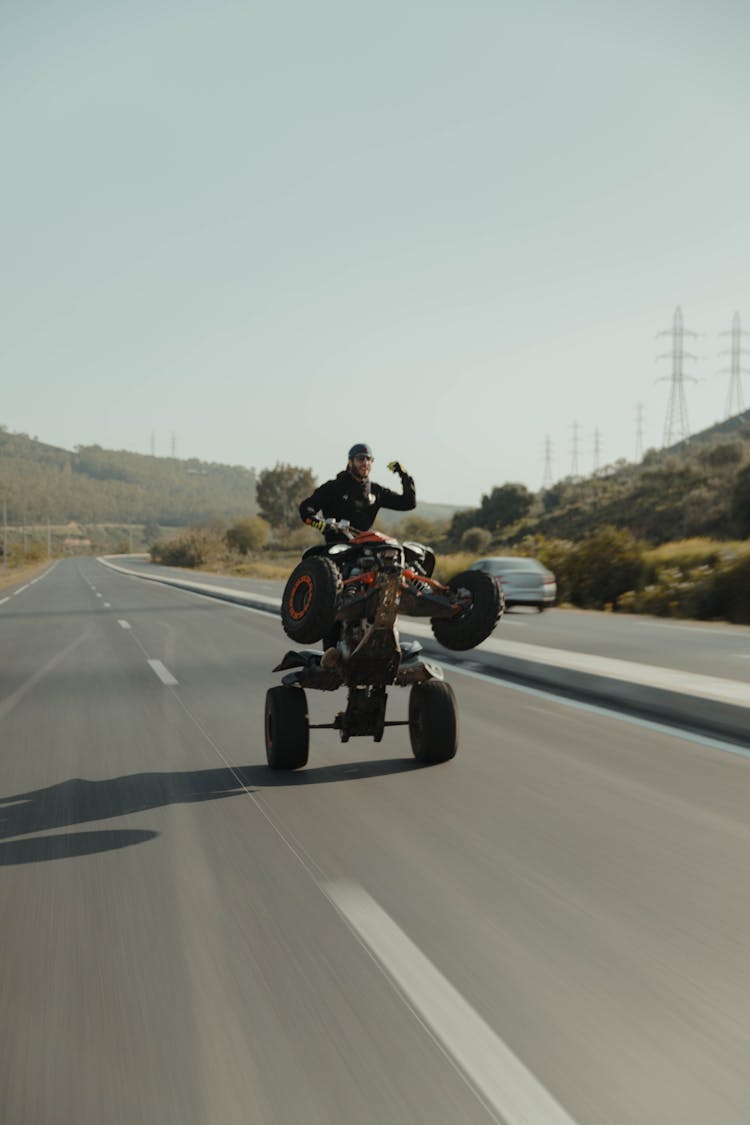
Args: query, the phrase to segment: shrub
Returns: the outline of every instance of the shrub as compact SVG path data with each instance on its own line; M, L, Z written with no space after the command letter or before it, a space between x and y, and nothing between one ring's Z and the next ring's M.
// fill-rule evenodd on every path
M746 555L738 559L731 561L718 571L714 579L715 593L715 608L718 615L735 624L750 624L750 555Z
M588 535L578 543L573 545L565 562L567 571L565 578L569 586L570 600L576 605L586 608L603 608L607 605L614 605L620 595L639 586L645 572L644 549L629 532L609 526L603 526Z
M230 548L244 555L260 551L268 539L269 531L269 525L261 516L238 518L227 530L225 534L225 541Z
M220 553L221 541L216 533L204 528L194 528L171 540L157 542L151 546L150 553L152 561L166 565L190 568L200 568Z
M461 537L460 543L463 550L479 554L485 554L491 541L491 535L489 531L480 527L472 527L464 531Z

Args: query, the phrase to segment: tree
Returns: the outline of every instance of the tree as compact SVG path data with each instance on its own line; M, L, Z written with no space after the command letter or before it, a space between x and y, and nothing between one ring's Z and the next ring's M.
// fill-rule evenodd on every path
M256 494L261 516L274 528L293 530L299 523L298 504L315 490L316 479L310 468L303 468L284 463L277 463L273 469L265 469L260 472L257 482Z
M501 525L506 525L515 523L527 515L534 502L534 496L525 485L518 483L508 483L494 487L489 495L482 495L477 524L492 531Z
M147 546L151 546L155 542L161 538L162 534L162 529L158 523L154 521L149 521L144 526L142 532L143 539Z
M268 538L269 528L268 522L260 517L256 516L237 519L226 531L225 538L229 547L244 555L260 551Z

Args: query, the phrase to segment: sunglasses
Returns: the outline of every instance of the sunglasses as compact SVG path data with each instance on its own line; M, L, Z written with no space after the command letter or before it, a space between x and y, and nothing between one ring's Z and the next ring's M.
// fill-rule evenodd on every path
M368 455L358 454L360 455L355 455L354 460L360 462L372 462L374 458Z

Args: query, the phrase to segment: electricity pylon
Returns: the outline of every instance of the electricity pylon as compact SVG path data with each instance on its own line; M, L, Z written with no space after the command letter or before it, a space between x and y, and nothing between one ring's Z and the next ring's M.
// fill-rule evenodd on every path
M637 462L642 460L643 456L643 403L639 401L636 405L636 439L635 458Z
M593 443L593 472L595 476L598 473L600 468L601 448L600 429L597 427L594 432Z
M672 329L658 333L658 336L672 336L672 351L658 357L659 359L668 358L672 361L671 387L664 428L663 446L670 446L678 441L687 440L689 436L689 427L684 385L687 378L696 383L694 378L685 374L683 368L685 359L695 360L696 356L684 350L684 338L688 336L697 338L697 333L685 329L681 307L675 309ZM660 382L668 377L661 377Z
M732 321L732 327L730 331L720 333L721 336L731 336L731 350L722 350L719 355L730 355L730 367L723 369L721 373L730 373L730 383L726 403L725 418L729 418L744 411L741 374L750 374L749 371L741 366L741 356L749 352L741 347L741 336L750 334L741 330L739 311L735 312Z
M545 440L545 457L542 490L550 488L553 482L552 473L552 443L548 434Z
M579 476L579 448L578 444L579 426L578 420L571 425L572 433L571 462L571 476L575 478Z

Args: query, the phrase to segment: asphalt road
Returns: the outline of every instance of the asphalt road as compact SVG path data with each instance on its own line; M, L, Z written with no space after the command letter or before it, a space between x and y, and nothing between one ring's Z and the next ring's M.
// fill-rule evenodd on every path
M404 728L391 729L380 746L363 739L341 746L330 731L312 732L310 766L296 775L272 775L265 767L261 715L273 664L288 646L277 618L120 575L89 559L61 561L39 581L19 591L5 590L0 608L0 905L2 909L0 1120L11 1125L307 1123L381 1125L503 1122L512 1125L746 1125L750 1118L750 823L750 758L735 750L457 672L449 672L461 712L460 753L446 766L416 768ZM313 721L330 720L342 697L308 693ZM392 690L391 719L405 716L407 692Z

